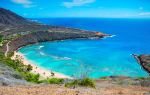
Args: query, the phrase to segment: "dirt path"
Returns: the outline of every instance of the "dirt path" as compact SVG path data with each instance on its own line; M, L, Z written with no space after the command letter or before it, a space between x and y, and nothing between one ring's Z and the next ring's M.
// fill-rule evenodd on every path
M7 57L9 50L9 43L12 41L10 41L6 44L6 48L5 57Z

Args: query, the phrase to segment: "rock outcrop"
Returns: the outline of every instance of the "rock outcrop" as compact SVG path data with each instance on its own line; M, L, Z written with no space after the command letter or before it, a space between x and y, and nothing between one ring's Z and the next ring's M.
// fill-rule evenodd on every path
M138 63L142 66L142 68L150 74L150 55L132 55L137 59Z

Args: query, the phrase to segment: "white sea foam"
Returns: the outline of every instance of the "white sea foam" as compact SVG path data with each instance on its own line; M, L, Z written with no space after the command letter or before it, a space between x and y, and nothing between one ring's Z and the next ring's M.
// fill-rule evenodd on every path
M110 36L111 38L116 36L117 35L112 35Z
M44 56L47 55L43 52L39 52L41 56L42 55Z
M45 46L39 46L38 50L39 49L40 49L44 47Z
M101 39L112 38L116 36L117 35L110 35L112 36L107 36Z
M50 55L52 58L60 60L71 60L71 58L67 57L62 57L51 55Z
M71 58L67 57L63 57L65 61L66 60L71 60Z

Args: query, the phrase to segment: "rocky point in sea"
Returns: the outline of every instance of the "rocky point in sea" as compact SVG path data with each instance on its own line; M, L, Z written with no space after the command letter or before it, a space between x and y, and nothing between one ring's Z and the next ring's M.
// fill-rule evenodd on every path
M133 56L137 59L138 63L142 66L142 68L150 74L150 55L142 54L144 55L137 55L133 54Z

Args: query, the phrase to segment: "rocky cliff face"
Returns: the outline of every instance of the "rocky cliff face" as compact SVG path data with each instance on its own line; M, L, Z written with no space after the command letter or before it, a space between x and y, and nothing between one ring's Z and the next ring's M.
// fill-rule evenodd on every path
M0 86L3 85L3 86L12 85L28 85L29 83L24 80L20 75L11 68L0 62Z
M150 74L150 55L134 55L134 56L137 60L138 62L143 68L145 70Z

